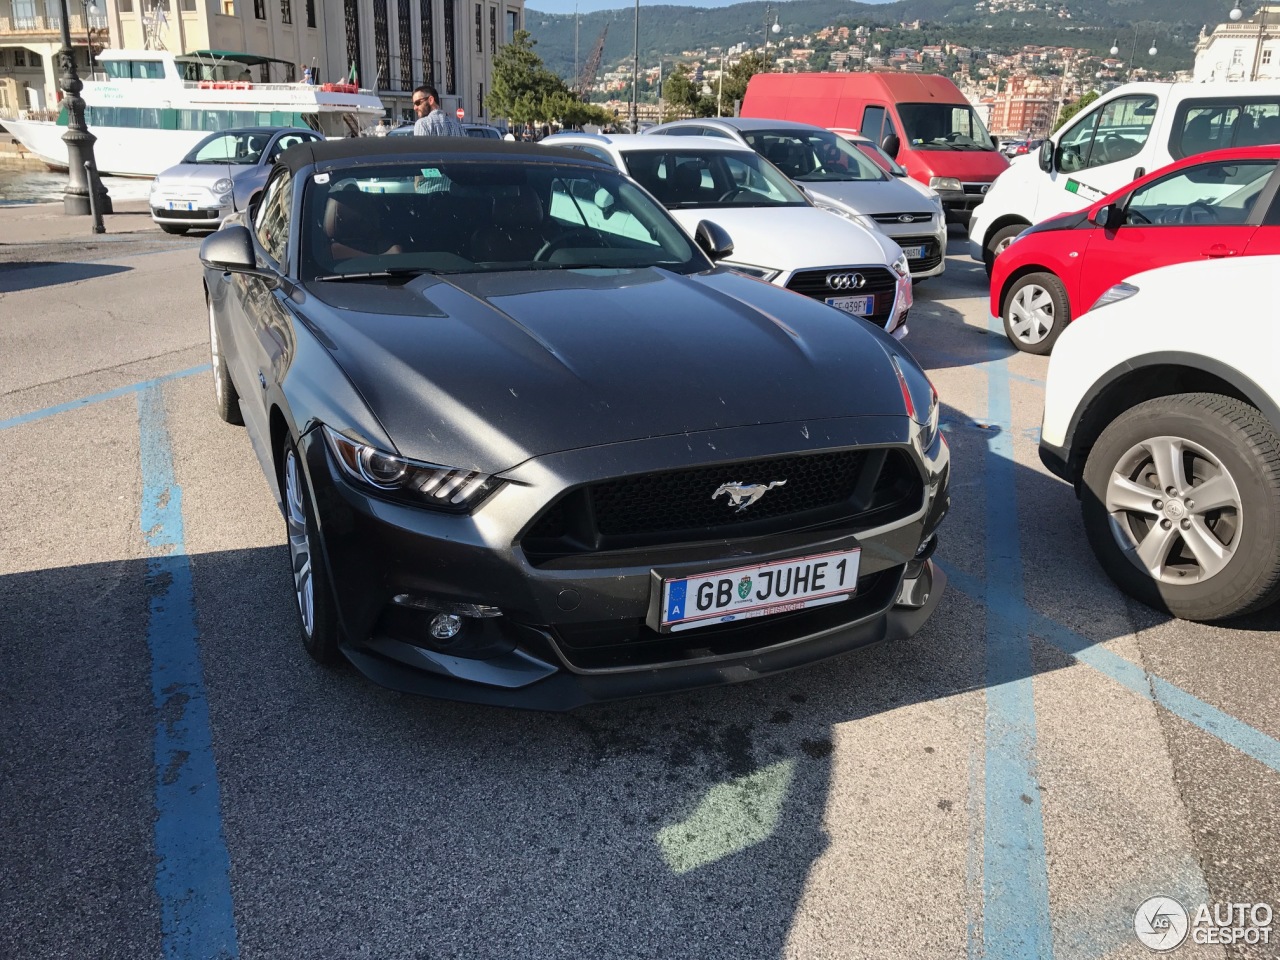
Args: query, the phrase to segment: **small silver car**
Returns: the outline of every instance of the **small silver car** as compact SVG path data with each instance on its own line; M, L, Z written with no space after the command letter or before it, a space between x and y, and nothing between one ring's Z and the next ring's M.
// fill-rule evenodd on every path
M216 229L229 214L246 208L253 193L263 186L278 154L294 144L324 139L321 134L307 129L291 127L253 127L228 129L211 134L196 145L178 164L163 171L152 183L149 200L152 219L165 233L182 234L191 228Z

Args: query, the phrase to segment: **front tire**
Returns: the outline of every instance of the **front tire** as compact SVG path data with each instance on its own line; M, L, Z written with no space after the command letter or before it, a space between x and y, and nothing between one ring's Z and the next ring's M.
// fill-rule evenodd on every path
M987 276L990 277L995 259L1003 250L1007 248L1016 236L1026 229L1024 225L1017 224L1004 227L994 233L984 248L984 264Z
M211 361L215 398L215 407L220 418L229 424L240 425L244 423L239 401L238 393L231 379L227 365L221 349L221 341L218 333L215 313L212 300L207 298Z
M284 499L286 526L292 573L295 587L295 604L303 647L316 662L328 666L340 662L341 633L332 592L320 546L314 507L297 448L291 438L286 437L282 450L282 491Z
M1018 279L1006 295L1002 309L1005 331L1010 341L1021 351L1036 355L1047 355L1071 318L1070 303L1064 286L1053 273L1039 272L1026 275Z
M1280 597L1280 438L1256 409L1232 398L1211 394L1183 394L1149 400L1123 413L1104 430L1091 451L1084 469L1082 507L1086 535L1101 565L1123 591L1160 611L1191 621L1213 621L1244 615L1265 607Z

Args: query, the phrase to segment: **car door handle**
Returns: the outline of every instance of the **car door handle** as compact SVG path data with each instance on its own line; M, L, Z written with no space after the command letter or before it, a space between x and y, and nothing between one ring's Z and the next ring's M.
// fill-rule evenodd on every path
M1203 255L1207 258L1218 258L1235 256L1239 253L1234 249L1228 248L1224 243L1214 243L1203 251Z

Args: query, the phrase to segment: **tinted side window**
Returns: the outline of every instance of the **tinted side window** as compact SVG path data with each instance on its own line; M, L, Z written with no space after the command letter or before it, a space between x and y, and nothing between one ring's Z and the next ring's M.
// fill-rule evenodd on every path
M702 136L704 131L702 127L697 125L691 125L687 126L677 126L670 129L661 131L663 133L670 136Z
M705 136L729 140L733 140L732 135L724 131L714 128L707 127L703 129L702 134Z
M282 268L285 264L287 248L292 179L288 171L282 171L268 184L258 211L255 227L257 237L265 252Z
M1273 160L1250 160L1246 161L1217 161L1186 168L1153 181L1134 191L1126 207L1126 222L1141 225L1245 225L1277 165Z
M868 106L864 110L861 133L878 143L882 142L883 138L882 130L886 119L886 112L883 107L875 106Z
M1197 99L1183 103L1175 116L1169 146L1171 155L1180 158L1220 148L1280 143L1280 99L1250 100Z

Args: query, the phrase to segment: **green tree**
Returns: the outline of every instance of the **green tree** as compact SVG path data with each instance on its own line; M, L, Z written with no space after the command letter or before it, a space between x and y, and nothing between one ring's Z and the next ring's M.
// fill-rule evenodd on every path
M664 81L662 95L666 103L666 115L663 120L674 119L691 114L697 115L696 109L699 97L699 93L690 75L690 67L684 63L678 63Z
M1090 91L1081 96L1078 100L1063 106L1056 124L1051 132L1055 132L1072 117L1097 99L1099 95L1097 91Z
M501 47L494 57L492 86L486 106L492 116L502 116L521 123L535 122L545 118L541 114L543 104L548 96L562 91L568 93L567 88L562 80L547 69L534 49L536 43L526 29L515 32L511 42Z

